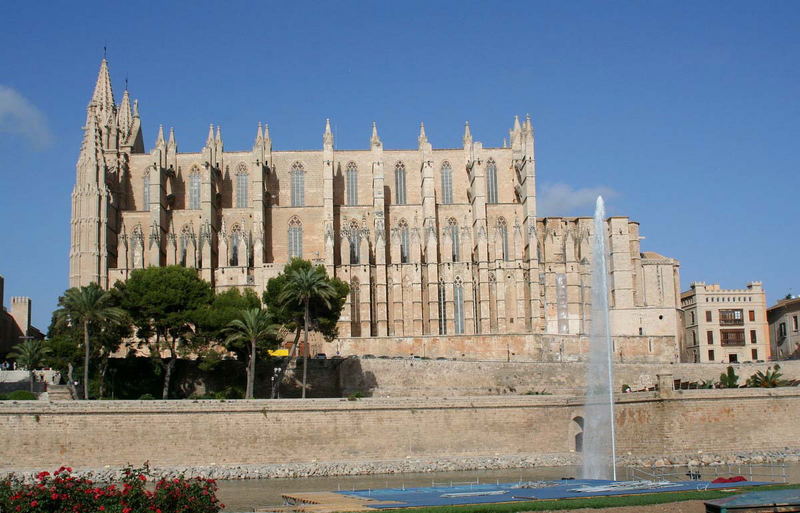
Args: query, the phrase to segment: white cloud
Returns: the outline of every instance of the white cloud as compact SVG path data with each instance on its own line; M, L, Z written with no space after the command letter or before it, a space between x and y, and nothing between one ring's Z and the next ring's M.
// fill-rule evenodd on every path
M29 141L32 147L38 150L44 149L51 143L53 138L43 113L27 99L11 87L0 85L0 133L8 133L20 135Z
M617 195L616 191L607 186L600 186L574 189L571 185L560 183L545 184L539 188L537 207L537 215L541 217L548 216L593 216L597 196L602 195L607 204L608 199Z

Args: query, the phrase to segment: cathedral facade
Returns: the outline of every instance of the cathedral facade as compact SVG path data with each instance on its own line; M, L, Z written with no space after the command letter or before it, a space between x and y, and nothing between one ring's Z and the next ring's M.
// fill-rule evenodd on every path
M514 119L507 147L487 148L473 138L466 123L461 148L433 149L421 124L416 150L386 150L374 122L367 150L337 150L329 122L325 124L320 151L273 151L268 126L259 124L250 151L226 151L220 127L211 127L201 152L179 153L174 130L159 129L153 148L145 150L137 105L125 90L119 104L115 103L107 62L103 60L87 114L72 200L70 287L96 282L106 288L127 277L132 270L149 266L180 265L193 268L217 289L248 286L260 292L291 258L300 257L324 265L328 272L349 283L352 289L338 329L341 339L360 338L527 334L585 335L590 329L592 219L588 218L537 218L534 134L531 119ZM621 216L607 219L613 334L617 336L662 336L677 342L679 295L678 261L654 253L640 252L639 224Z

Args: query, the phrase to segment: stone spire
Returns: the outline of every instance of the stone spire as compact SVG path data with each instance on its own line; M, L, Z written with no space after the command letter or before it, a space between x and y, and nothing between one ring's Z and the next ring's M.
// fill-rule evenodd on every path
M139 118L140 116L138 106L138 99L135 99L133 103L133 117L135 118Z
M532 134L533 130L530 114L526 114L526 119L524 128L527 134Z
M214 129L213 124L209 124L209 130L206 142L206 147L210 147L213 146L214 142Z
M95 106L98 111L102 112L106 115L115 109L115 105L114 100L107 60L104 57L101 62L95 87L90 104Z
M174 131L174 127L171 127L170 130L169 135L168 146L173 147L176 145L175 135Z
M156 140L155 145L157 148L164 147L166 143L165 144L163 125L159 125L159 128Z
M222 146L221 126L219 125L218 124L216 132L215 143L220 146Z
M325 129L323 136L323 145L332 147L334 143L334 137L332 131L331 132L330 120L326 118L326 122Z
M127 88L124 92L121 102L118 114L118 127L120 131L120 138L123 143L128 140L133 123L133 116L132 116L130 100Z
M518 115L515 115L514 118L513 130L514 132L518 132L521 130L520 123Z
M259 120L258 124L256 137L255 142L255 146L259 146L264 143L263 142L264 138L263 137L263 133L262 124Z
M463 142L465 146L471 145L473 141L469 123L469 121L465 122L465 126L463 138Z
M264 125L264 141L268 143L270 141L270 137L269 126L266 122Z
M84 177L79 176L79 180L82 184L88 182L95 183L97 177L90 177L91 171L88 167L96 167L103 160L99 150L102 146L102 142L100 129L97 123L97 116L91 112L89 112L84 130L84 135L78 161L79 175L83 171Z
M371 146L373 147L377 147L382 145L382 143L379 137L376 123L374 120L372 123L372 134L370 140Z
M421 122L420 125L420 131L418 139L419 146L422 147L423 145L428 143L428 141L425 130L424 123L425 122Z

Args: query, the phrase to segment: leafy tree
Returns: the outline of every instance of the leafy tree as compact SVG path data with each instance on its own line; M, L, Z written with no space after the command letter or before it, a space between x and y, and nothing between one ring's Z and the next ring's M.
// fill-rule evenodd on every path
M305 304L290 299L283 295L291 276L296 272L306 272L316 270L323 275L335 292L333 296L325 300L315 296L310 297L308 305L310 321L309 329L313 329L323 335L324 339L328 341L335 339L338 334L337 324L350 289L347 283L335 277L331 278L327 276L324 266L314 267L310 261L294 257L284 268L283 272L276 277L269 280L263 296L263 302L272 315L275 322L280 324L289 332L294 332L291 354L281 367L272 388L271 397L276 397L277 390L291 361L295 358L301 333L305 325Z
M16 361L16 363L29 371L30 387L30 391L33 392L34 386L34 370L43 366L46 357L49 351L42 341L29 339L12 347L12 351L8 356Z
M211 302L197 311L196 316L196 337L202 337L204 341L209 344L215 341L222 341L226 335L224 331L233 320L239 318L242 311L250 309L261 309L261 301L257 293L249 288L242 290L232 288L215 294ZM236 352L241 361L246 361L246 351L242 351L242 347L236 345L229 348Z
M195 337L195 323L200 311L206 308L213 299L212 285L200 278L195 270L178 266L150 267L133 271L126 282L117 282L114 288L115 294L119 297L120 305L129 313L137 330L137 335L148 348L157 370L164 373L162 398L167 399L169 394L170 378L176 362L179 357L198 353L202 348L204 337ZM167 361L162 357L167 353Z
M728 366L726 372L720 375L720 386L723 388L737 388L738 384L739 376L735 374L734 368L732 366Z
M308 342L308 335L311 323L310 303L312 299L321 301L328 309L332 308L331 301L337 298L337 292L321 265L316 268L300 269L294 270L288 274L286 282L279 296L279 302L286 304L295 304L303 307L304 350L302 392L302 398L306 398L307 368L307 362L309 349Z
M91 356L91 348L89 335L91 326L99 327L122 323L125 319L125 312L114 304L114 298L110 292L102 290L95 282L87 286L69 288L59 300L59 308L54 314L57 323L63 325L81 326L83 330L84 344L84 364L83 395L85 400L89 398L88 388L89 382L89 364Z
M277 332L277 326L273 323L270 315L266 310L259 308L251 308L241 312L240 317L230 322L224 331L227 335L226 344L231 345L246 345L248 354L246 389L244 399L253 399L253 389L255 378L255 367L257 352L260 346L264 346L268 341L272 347L278 344L274 336Z
M774 367L768 367L766 372L758 371L747 380L747 386L750 387L773 388L781 386L785 386L787 382L781 378L782 374L780 371L780 367L777 363Z
M75 367L80 365L82 358L81 344L82 336L80 326L73 326L59 322L58 317L54 312L47 336L47 344L50 350L45 364L60 371L62 376L66 376L67 385L74 399L79 397L75 384L73 371Z

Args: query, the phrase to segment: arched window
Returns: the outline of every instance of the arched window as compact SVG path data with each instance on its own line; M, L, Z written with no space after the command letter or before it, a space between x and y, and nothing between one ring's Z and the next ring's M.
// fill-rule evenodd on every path
M457 263L460 259L460 248L459 229L457 220L454 218L450 218L448 221L448 225L446 229L448 230L448 234L451 240L452 246L451 250L452 252L452 261Z
M303 232L302 223L296 215L289 219L288 238L288 252L290 258L302 258L303 254Z
M358 205L358 172L356 164L353 162L349 162L346 167L346 205Z
M400 254L401 263L408 263L409 259L409 230L408 225L405 219L401 219L399 223Z
M295 207L304 206L304 184L305 172L303 166L300 162L295 162L292 166L290 173L291 187L291 206Z
M395 204L402 205L406 204L406 173L404 164L402 162L398 162L395 167Z
M238 225L233 227L231 237L230 257L229 261L231 266L239 266L239 250L242 243L242 233L240 228Z
M237 188L236 197L236 208L247 208L248 204L248 174L246 165L242 162L238 168L236 178L236 190Z
M502 258L503 260L508 261L510 260L509 247L508 233L507 224L504 218L500 217L497 221L497 234L500 239Z
M189 180L189 209L200 209L200 192L201 188L200 183L200 173L197 168L193 168L192 172L190 173Z
M453 204L452 185L452 169L449 162L445 161L441 167L441 185L442 189L441 200L442 204Z
M350 246L350 265L360 264L360 248L361 234L357 221L351 221L348 233L348 238Z
M489 159L486 170L487 190L487 203L498 203L497 173L497 168L493 159Z
M453 287L454 297L454 326L456 334L464 334L464 308L463 285L462 281L460 277L456 277Z
M353 277L351 281L351 336L356 337L361 337L360 301L360 282L357 277Z
M439 335L447 335L446 322L447 318L446 311L446 291L444 283L439 282L438 287L438 299L439 321Z
M144 174L143 181L143 206L142 210L146 211L150 211L150 172L149 170Z

